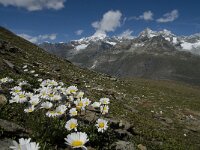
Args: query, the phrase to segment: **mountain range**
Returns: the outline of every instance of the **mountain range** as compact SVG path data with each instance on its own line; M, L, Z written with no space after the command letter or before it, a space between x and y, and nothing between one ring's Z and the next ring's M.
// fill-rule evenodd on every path
M100 72L119 77L139 77L152 79L173 80L182 81L195 84L200 84L200 34L196 34L188 36L178 36L169 31L165 29L160 31L153 31L148 28L143 31L137 36L117 36L109 37L104 34L96 34L92 36L82 38L78 40L73 40L69 42L52 43L46 42L38 45L47 51L61 57L65 58L70 61L79 66L84 67Z

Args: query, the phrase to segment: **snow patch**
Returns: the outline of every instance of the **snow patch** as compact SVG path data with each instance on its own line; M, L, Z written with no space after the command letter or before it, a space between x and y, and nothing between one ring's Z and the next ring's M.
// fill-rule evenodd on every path
M87 44L82 44L75 47L76 50L80 50L84 49L89 45Z
M200 47L200 41L199 41L195 43L193 43L183 42L181 45L182 48L186 50L191 50L191 49Z
M91 69L94 69L96 66L98 61L96 60L91 67Z
M170 38L168 37L167 37L164 39L170 42Z
M173 42L172 40L173 44L177 44L178 42L177 37L173 37Z
M105 42L107 43L114 46L118 43L114 42L111 42L107 41Z

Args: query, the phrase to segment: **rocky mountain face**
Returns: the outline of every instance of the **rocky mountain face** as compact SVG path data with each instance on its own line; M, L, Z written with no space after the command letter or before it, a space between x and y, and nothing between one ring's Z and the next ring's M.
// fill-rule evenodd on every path
M73 62L74 64L108 74L120 77L141 77L153 79L166 79L182 81L200 84L200 35L198 34L192 35L187 37L181 36L177 36L167 30L159 31L153 31L147 28L143 31L136 37L131 38L129 37L108 37L105 35L92 36L78 40L71 41L68 43L46 43L40 44L40 48L41 47L52 53L65 58Z

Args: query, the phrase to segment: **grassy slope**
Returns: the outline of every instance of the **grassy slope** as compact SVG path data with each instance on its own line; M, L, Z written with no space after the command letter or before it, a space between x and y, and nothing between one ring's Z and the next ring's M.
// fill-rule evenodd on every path
M21 49L21 51L13 53L9 52L4 55L0 54L0 68L1 66L0 78L2 77L9 76L16 79L23 78L32 83L36 82L29 75L21 73L19 74L15 73L12 69L8 68L3 61L3 59L8 60L20 68L26 63L32 65L40 63L37 67L33 68L44 78L52 78L60 81L60 79L68 85L77 84L78 88L83 90L90 99L98 100L98 98L106 96L112 100L111 105L111 116L119 119L126 120L132 123L134 127L134 131L135 135L132 139L136 145L141 143L147 146L148 149L200 149L200 131L193 131L188 129L191 125L186 119L188 115L192 114L198 121L200 118L200 98L199 87L193 87L179 83L164 81L154 81L138 79L130 80L120 80L114 81L108 76L87 70L88 69L81 69L66 61L49 54L27 41L19 37L15 36L7 30L0 28L0 40L4 40L9 41L12 45ZM23 113L18 106L14 107L9 105L1 107L1 111L0 118L11 120L20 124L33 131L31 136L41 142L45 141L49 135L39 135L38 126L34 127L34 122L38 123L43 121L46 119L37 113L39 120L34 120L34 116L29 116ZM168 124L160 118L170 118L174 123ZM161 116L155 113L160 111L164 112ZM60 68L60 72L53 71L55 68ZM182 136L186 132L188 132L186 137ZM58 127L58 132L63 133ZM104 89L99 91L98 88ZM153 109L154 113L150 113ZM86 88L86 85L91 87ZM21 117L22 114L25 117Z

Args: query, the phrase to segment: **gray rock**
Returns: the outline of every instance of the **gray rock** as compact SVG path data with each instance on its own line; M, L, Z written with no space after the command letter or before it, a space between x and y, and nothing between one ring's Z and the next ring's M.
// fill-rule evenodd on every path
M119 140L120 141L115 142L113 146L112 147L113 150L135 150L134 145L133 143Z
M14 69L14 63L13 65L10 61L3 59L4 63L8 65L11 69Z
M9 132L20 132L18 133L22 132L25 132L25 129L22 127L12 122L6 120L0 119L0 126L4 131Z
M173 123L173 120L169 118L165 117L166 118L162 118L160 119L166 122L166 123L171 124Z
M12 141L14 140L10 139L1 139L0 142L0 150L11 150L9 148L12 144L13 146Z
M143 150L147 150L147 147L141 144L140 143L137 147L139 148L137 149Z
M0 105L5 105L7 103L7 99L4 95L0 95Z
M117 136L119 138L117 139L126 140L132 137L132 134L129 132L125 130L121 129L118 129L114 130L114 131Z

